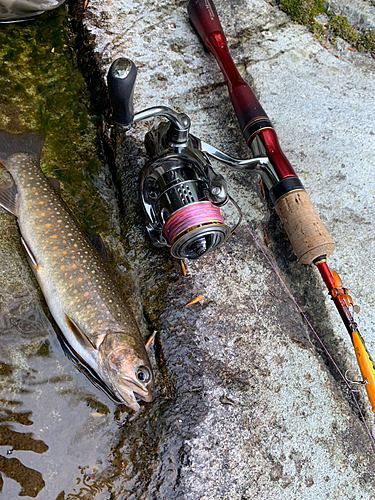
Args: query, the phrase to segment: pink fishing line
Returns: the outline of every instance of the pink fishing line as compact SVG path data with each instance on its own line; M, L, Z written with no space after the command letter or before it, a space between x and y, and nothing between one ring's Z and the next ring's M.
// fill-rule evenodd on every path
M212 205L210 201L202 201L200 202L191 203L181 208L172 214L164 224L163 231L167 239L169 244L172 244L173 240L179 235L183 233L188 229L201 225L214 222L218 222L223 223L223 219L220 213L220 209L217 207Z

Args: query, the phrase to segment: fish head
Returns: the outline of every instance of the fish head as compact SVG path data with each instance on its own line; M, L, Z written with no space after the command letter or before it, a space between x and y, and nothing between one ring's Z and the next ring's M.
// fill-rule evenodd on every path
M100 347L101 355L101 368L106 374L111 383L113 391L128 406L137 412L140 409L137 398L147 402L151 402L154 395L154 379L151 367L144 346L134 342L125 341L122 334L110 333L105 339Z

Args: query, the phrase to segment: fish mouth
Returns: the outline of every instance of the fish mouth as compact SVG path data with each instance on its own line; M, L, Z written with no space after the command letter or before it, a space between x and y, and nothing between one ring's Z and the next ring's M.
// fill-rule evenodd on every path
M132 379L128 377L123 376L121 379L121 388L118 388L122 398L125 400L127 405L135 411L139 411L140 407L137 401L136 397L146 402L152 401L153 395L149 391Z

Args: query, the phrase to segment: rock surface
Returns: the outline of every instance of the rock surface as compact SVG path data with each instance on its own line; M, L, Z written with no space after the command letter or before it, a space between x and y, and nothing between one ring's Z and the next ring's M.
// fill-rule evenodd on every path
M374 499L374 449L348 389L278 278L270 262L290 289L341 370L353 369L352 378L358 378L352 345L314 267L299 265L274 211L262 197L258 177L235 174L217 163L213 166L227 178L230 193L243 209L244 221L221 249L187 265L187 276L182 275L179 262L171 260L167 252L151 248L143 223L138 194L138 173L146 160L143 139L151 123L139 123L126 134L118 135L113 168L120 212L108 213L109 229L103 230L114 265L126 288L129 274L141 299L147 327L156 328L155 363L158 380L156 400L137 413L111 404L104 394L95 389L63 355L19 244L14 218L1 212L1 312L3 349L0 366L4 384L2 413L9 422L0 432L5 459L0 464L5 477L10 460L23 479L24 495L42 500L243 500L269 498L277 500ZM304 27L292 24L287 15L264 0L215 1L235 62L258 96L275 127L283 149L297 171L337 247L330 260L361 310L357 320L370 352L375 353L374 237L373 232L375 182L372 173L375 154L374 98L375 94L374 62L369 54L351 52L344 41L326 50ZM133 59L139 69L134 98L135 112L154 105L166 105L191 116L193 134L236 157L248 156L217 63L204 49L188 21L185 1L90 0L84 10L79 41L84 41L103 79L112 61L121 55ZM92 174L88 180L101 190L109 208L115 205L106 164L100 174ZM372 415L363 388L357 399L366 421L371 428ZM335 1L336 15L349 5L356 12L364 0ZM2 491L3 498L15 498L21 490L5 479ZM236 211L227 205L221 212L230 225L236 222ZM186 303L201 293L204 300L185 308ZM372 17L364 13L363 26L371 26ZM262 227L272 245L265 247ZM98 99L98 108L106 98L104 93ZM260 251L253 234L270 260ZM138 298L131 303L140 311ZM25 448L27 430L31 435Z
M154 460L151 481L134 496L120 493L123 483L119 480L118 498L229 499L271 498L278 499L369 499L374 495L374 450L345 385L310 331L251 236L251 230L263 247L261 227L266 230L271 246L265 250L329 348L342 372L356 365L351 344L332 304L327 298L315 270L298 264L273 211L268 211L256 178L232 173L224 167L214 165L228 180L229 190L243 209L245 221L221 250L188 265L188 274L169 283L160 318L159 342L175 394L164 415L165 422ZM370 351L375 349L373 275L374 263L374 180L372 174L374 150L374 62L368 54L351 53L347 47L324 49L304 27L293 25L278 8L263 0L228 2L217 0L216 5L236 63L255 91L275 126L283 148L301 178L338 248L329 262L339 272L361 308L359 323ZM188 20L184 2L91 1L84 14L84 25L103 76L113 60L122 55L131 58L139 68L134 100L136 112L154 105L166 105L188 114L192 120L192 133L237 157L247 155L217 62L202 47ZM137 124L118 151L118 165L135 162L141 167L145 158L125 160L121 151L142 151L142 142L147 126ZM372 419L364 393L359 402L370 425ZM188 300L202 293L205 299L193 306L184 307ZM224 217L233 223L235 212L223 209ZM373 21L361 19L361 25L368 27ZM345 3L356 9L358 1Z

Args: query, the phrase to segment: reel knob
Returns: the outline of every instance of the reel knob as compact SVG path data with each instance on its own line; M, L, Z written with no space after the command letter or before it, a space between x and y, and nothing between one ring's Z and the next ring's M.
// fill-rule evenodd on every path
M137 69L134 63L129 59L123 57L115 60L110 67L107 78L108 90L112 105L114 122L118 125L120 129L127 129L133 122L134 117L133 104L134 87L137 74Z
M216 222L212 221L206 225L199 226L186 231L186 233L178 236L171 246L171 254L178 259L197 259L205 254L214 250L223 244L230 235L230 229L222 222Z

